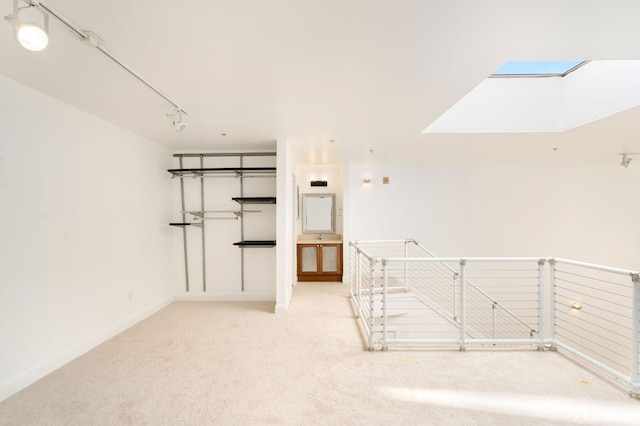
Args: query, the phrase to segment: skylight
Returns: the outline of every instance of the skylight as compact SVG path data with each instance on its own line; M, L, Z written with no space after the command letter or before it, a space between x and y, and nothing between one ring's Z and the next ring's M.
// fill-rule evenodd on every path
M511 61L504 64L491 74L491 77L563 77L578 68L588 61L581 60L567 60L565 61Z
M426 128L422 133L474 133L561 132L640 106L640 60L591 60L583 62L575 61L580 70L566 78L486 78L471 91L446 111Z

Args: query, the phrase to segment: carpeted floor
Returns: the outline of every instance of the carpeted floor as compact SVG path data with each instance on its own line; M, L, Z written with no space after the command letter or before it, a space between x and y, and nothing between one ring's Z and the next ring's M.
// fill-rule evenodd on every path
M640 401L628 397L625 388L584 368L558 353L530 351L486 350L453 351L431 350L368 352L352 313L347 286L335 283L299 283L294 289L294 298L288 315L273 315L273 303L175 303L77 359L0 404L0 425L277 425L281 424L372 425L436 425L639 424Z

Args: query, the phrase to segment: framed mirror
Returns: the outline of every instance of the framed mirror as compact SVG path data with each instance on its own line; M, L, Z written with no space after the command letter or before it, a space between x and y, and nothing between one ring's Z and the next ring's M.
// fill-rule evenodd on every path
M302 233L316 233L320 234L325 233L335 233L335 194L302 194Z

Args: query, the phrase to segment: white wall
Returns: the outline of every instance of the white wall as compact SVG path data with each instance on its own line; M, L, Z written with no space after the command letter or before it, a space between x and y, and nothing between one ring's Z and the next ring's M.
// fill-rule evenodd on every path
M637 195L640 167L622 168L613 156L603 165L535 166L415 167L387 167L350 164L346 169L345 184L348 188L345 210L349 214L345 224L345 240L397 239L414 238L439 256L549 256L562 257L636 270L640 269L640 224L637 213L640 209L640 200ZM366 175L372 176L372 184L364 184L361 178ZM382 176L390 177L390 185L381 184Z
M171 283L171 232L168 228L170 205L170 182L164 170L171 164L169 152L158 145L0 76L2 131L0 135L0 237L0 401L169 303L174 298Z
M294 211L297 207L294 188L297 181L293 169L293 160L290 143L284 138L279 138L277 142L278 161L277 194L277 243L276 290L276 299L275 314L283 314L287 312L292 298L292 287L295 282L295 216Z

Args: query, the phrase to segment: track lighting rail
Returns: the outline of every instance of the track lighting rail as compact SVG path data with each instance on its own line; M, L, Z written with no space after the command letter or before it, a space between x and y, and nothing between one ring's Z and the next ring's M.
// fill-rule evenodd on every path
M84 30L65 16L51 5L45 1L39 0L22 0L27 4L36 8L54 17L59 21L70 29L82 39L86 41L92 45L114 62L166 101L175 107L176 111L186 115L187 113L181 106L162 91L143 77L129 66L103 45L103 41L90 31Z

